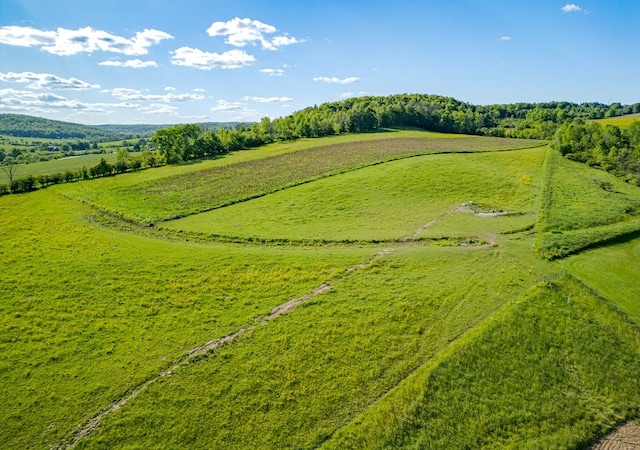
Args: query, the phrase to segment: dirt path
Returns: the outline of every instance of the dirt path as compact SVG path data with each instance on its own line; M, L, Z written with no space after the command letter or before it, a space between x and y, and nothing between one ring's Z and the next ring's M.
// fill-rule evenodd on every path
M74 432L72 437L53 446L52 450L64 450L73 449L79 441L85 438L98 427L104 418L120 409L136 397L142 392L157 382L172 375L182 367L195 362L197 358L215 350L222 346L231 342L257 327L264 325L282 315L291 311L304 302L331 289L333 284L370 265L378 259L394 251L412 240L416 239L425 229L433 225L443 218L456 212L460 212L460 207L456 207L424 225L410 235L400 239L394 247L385 248L361 263L347 269L346 275L322 284L311 291L299 297L288 301L275 307L267 315L256 318L253 322L224 336L216 338L190 350L180 359L175 361L173 365L156 376L147 380L110 405L105 409L96 414Z
M601 439L601 440L589 449L593 450L636 450L640 449L640 424L633 422L629 422L610 434Z

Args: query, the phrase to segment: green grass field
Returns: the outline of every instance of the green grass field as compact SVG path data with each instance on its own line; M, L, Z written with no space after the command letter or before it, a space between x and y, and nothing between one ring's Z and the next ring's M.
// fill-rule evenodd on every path
M564 160L539 142L450 136L407 130L280 143L219 158L64 185L0 198L0 356L0 448L70 449L147 448L232 449L257 448L584 448L623 421L638 418L640 342L634 268L638 267L638 240L619 231L634 221L638 189L612 181L616 192L603 191L591 178L609 175ZM585 251L557 262L541 258L533 250L543 244L555 249L571 244L572 233L601 231L600 227L613 227L620 244ZM586 203L597 217L588 216Z
M571 273L606 298L615 304L640 325L640 284L637 277L640 273L640 239L636 239L631 242L590 250L579 255L573 256L566 260L566 266Z
M596 120L597 122L603 125L607 125L608 124L617 126L621 128L624 128L628 126L632 123L636 121L640 121L640 114L630 114L628 115L603 119Z

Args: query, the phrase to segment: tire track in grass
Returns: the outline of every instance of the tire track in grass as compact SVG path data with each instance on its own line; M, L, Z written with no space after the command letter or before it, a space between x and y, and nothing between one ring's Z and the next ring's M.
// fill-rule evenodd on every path
M211 340L188 351L182 358L175 361L173 365L156 376L147 380L112 403L106 408L94 415L86 422L75 430L72 438L64 440L53 446L51 450L67 450L72 449L82 440L90 435L101 423L106 417L119 410L145 390L157 382L172 375L180 368L196 362L202 357L235 340L259 326L263 326L298 307L302 303L331 289L334 284L353 275L358 271L366 268L379 259L416 239L419 234L445 217L456 212L459 208L454 208L424 225L408 236L398 239L394 247L386 247L364 261L347 269L344 274L320 285L302 296L292 299L273 308L268 314L258 317L252 322L228 334Z

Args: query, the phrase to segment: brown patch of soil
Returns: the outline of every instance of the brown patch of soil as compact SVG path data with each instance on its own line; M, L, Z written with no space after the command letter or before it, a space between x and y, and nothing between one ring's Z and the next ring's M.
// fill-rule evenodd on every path
M610 434L601 439L601 440L589 449L593 450L640 450L640 424L633 422L629 422Z

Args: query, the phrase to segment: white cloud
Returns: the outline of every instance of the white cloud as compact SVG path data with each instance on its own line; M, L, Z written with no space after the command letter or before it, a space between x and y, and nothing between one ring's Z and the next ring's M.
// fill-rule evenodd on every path
M572 4L567 4L561 8L561 12L562 11L565 13L578 12L582 11L582 8L579 6L575 4L571 3Z
M500 37L500 40L503 41L508 41L512 40L512 37L510 36L504 36Z
M267 103L282 102L284 103L293 101L294 99L290 97L261 97L249 96L245 96L242 100L246 101L250 101L262 103Z
M349 77L342 79L340 79L336 77L316 77L312 80L322 82L334 84L349 84L360 81L360 78L356 77Z
M254 57L241 50L233 50L225 52L221 54L206 52L201 50L188 47L182 47L174 51L171 64L196 68L201 70L222 69L237 69L249 65L255 61Z
M0 110L11 111L24 111L24 112L64 110L75 110L87 112L107 112L116 108L140 108L139 104L126 102L112 103L92 103L82 102L76 99L70 99L66 97L52 93L28 91L9 89L0 89Z
M205 89L201 88L194 88L193 91L196 92L206 92Z
M148 29L137 33L132 39L114 35L108 32L87 27L74 30L59 28L55 31L44 31L30 27L6 26L0 28L0 44L27 47L39 47L43 50L53 54L66 56L81 53L92 53L96 51L112 52L128 55L143 55L148 53L148 47L155 45L163 40L174 38L169 34L158 30Z
M163 94L148 94L144 93L140 90L125 88L115 88L110 92L113 96L121 100L138 101L151 101L169 103L181 102L195 100L200 100L204 99L204 95L188 93L180 94L171 93Z
M272 39L271 44L276 47L284 46L298 43L302 42L293 37L283 36L277 36Z
M215 22L207 29L207 33L212 37L219 36L226 36L225 43L238 47L243 47L249 44L255 44L260 43L263 49L270 50L277 50L280 46L284 46L302 42L294 37L290 37L286 35L276 36L269 40L265 35L276 33L277 29L272 25L266 24L257 20L253 20L248 18L241 19L237 17L226 22Z
M339 95L339 98L347 98L352 97L356 95L354 92L344 92Z
M76 90L99 89L101 85L88 83L75 78L70 78L66 79L52 74L44 73L23 72L19 73L12 72L4 73L0 73L0 81L19 83L29 83L28 87L32 89L67 89Z
M267 74L270 76L282 76L284 73L285 72L281 69L274 69L266 68L268 69L263 69L259 70L259 72Z
M163 89L166 91L176 91L176 88L172 86L167 86Z
M178 111L178 107L166 104L151 104L151 105L139 108L138 111L142 112L141 113L149 115L156 114L176 115Z
M159 65L154 61L143 61L139 59L135 59L129 60L123 62L114 60L109 60L98 63L98 65L105 66L124 67L133 68L137 68L156 67Z
M237 102L230 102L223 100L218 100L217 105L211 108L211 111L225 112L234 111L239 111L244 109L245 105L241 103Z

